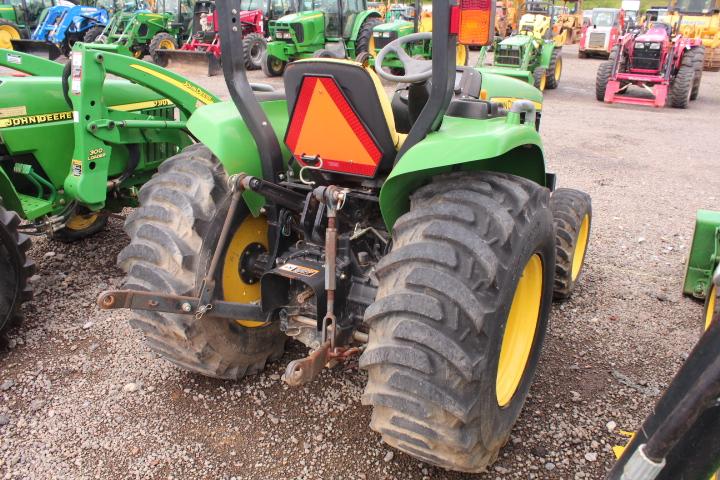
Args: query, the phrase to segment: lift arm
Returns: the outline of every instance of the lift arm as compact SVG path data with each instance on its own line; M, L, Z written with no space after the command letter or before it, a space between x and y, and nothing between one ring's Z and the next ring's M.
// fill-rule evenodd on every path
M3 67L33 76L61 76L63 69L63 65L57 62L53 61L34 55L13 50L0 49L0 67Z

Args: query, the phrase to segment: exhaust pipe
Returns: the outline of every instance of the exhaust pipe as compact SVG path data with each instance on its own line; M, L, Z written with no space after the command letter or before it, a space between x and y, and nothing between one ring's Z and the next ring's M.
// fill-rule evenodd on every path
M17 51L37 56L51 60L55 60L61 56L62 56L62 52L58 46L52 43L36 40L18 39L11 40L13 49Z

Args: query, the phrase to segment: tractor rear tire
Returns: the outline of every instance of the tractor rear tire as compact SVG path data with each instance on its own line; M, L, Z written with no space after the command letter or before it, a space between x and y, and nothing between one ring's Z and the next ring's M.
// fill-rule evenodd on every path
M106 27L98 25L89 29L85 34L83 41L85 43L97 43L98 37L101 37L103 32Z
M606 89L612 72L613 65L613 61L603 61L598 67L596 75L596 83L595 87L596 93L596 100L600 101L604 101Z
M359 30L355 44L355 56L356 56L362 53L369 53L372 36L374 27L383 23L381 19L377 17L368 17L362 24Z
M550 208L553 214L555 228L556 248L556 259L554 289L554 299L566 299L570 297L582 271L589 241L592 219L591 198L587 193L572 189L557 189L550 198Z
M561 77L563 64L562 59L562 50L559 48L555 48L552 53L550 62L546 72L546 89L556 89L559 83Z
M34 274L35 267L32 261L27 258L27 252L31 245L31 239L17 230L22 220L15 212L9 211L0 206L0 338L4 335L10 327L18 325L22 318L20 314L20 307L23 302L29 301L32 297L32 289L28 282L29 278Z
M262 58L261 67L264 74L268 77L277 77L283 75L287 62L281 60L275 57L268 55L267 49L263 54Z
M669 95L670 103L673 108L687 108L689 104L695 73L695 68L691 65L681 65L670 85L670 90Z
M399 219L394 226L392 251L378 263L376 271L379 283L377 298L364 315L369 328L369 342L359 364L370 373L362 402L373 406L371 428L381 434L384 442L423 461L448 469L480 473L495 461L523 407L539 357L551 306L555 251L552 215L549 208L549 191L531 181L511 175L489 172L443 174L412 195L410 211ZM513 352L519 360L509 369L499 367L502 350L504 364ZM516 305L524 299L530 301L524 308ZM521 326L516 322L520 318L527 322Z
M257 70L261 69L263 56L267 48L267 40L259 33L251 33L243 37L243 46L245 66L246 70Z
M168 33L164 32L160 32L152 38L148 46L148 52L151 58L156 65L163 67L167 67L167 61L163 61L159 59L160 57L156 56L155 52L159 49L170 49L174 50L178 48L178 46L176 38ZM168 48L171 44L173 48Z
M546 80L547 72L545 68L538 66L533 72L533 85L541 91L544 91L546 87Z
M698 98L702 76L704 61L704 56L705 50L704 46L700 46L692 49L689 53L694 53L693 58L693 66L695 70L695 76L693 82L692 91L690 96L690 100L693 101Z
M22 38L23 32L18 25L8 20L0 19L0 48L12 50L13 48L11 40L18 40Z
M197 143L162 163L157 174L141 188L139 195L141 206L128 216L125 228L132 242L118 256L118 263L127 273L125 288L152 291L180 295L197 295L214 250L229 206L228 197L227 174L208 148ZM280 330L278 321L265 326L247 327L237 321L144 311L134 311L130 323L144 334L147 345L161 356L184 369L212 377L235 380L261 371L267 362L279 359L283 354L286 337ZM235 277L240 278L239 262L242 254L224 258L220 265L231 265L218 269L218 275L225 275L227 270L238 287L245 288ZM266 223L251 216L246 208L239 208L235 234L242 233L254 238L252 229L241 231L244 220L255 221L266 228ZM225 284L225 277L215 277L220 291ZM223 292L224 299L238 292ZM258 241L267 242L267 237Z

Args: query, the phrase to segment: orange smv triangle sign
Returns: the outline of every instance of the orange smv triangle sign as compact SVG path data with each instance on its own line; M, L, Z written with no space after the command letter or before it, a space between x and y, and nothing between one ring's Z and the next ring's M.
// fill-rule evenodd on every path
M319 156L322 160L322 170L326 170L365 176L373 176L381 158L381 152L363 124L332 77L316 76L306 76L303 80L286 136L286 143L299 163L305 165L301 156Z

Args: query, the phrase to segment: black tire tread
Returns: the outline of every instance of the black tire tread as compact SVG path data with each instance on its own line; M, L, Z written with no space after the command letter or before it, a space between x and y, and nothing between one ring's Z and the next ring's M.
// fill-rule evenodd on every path
M160 47L160 43L164 40L168 40L172 41L175 49L178 49L177 39L172 35L166 32L161 32L152 37L148 45L148 51L154 63L162 66L166 66L167 62L163 62L159 59L155 53ZM160 64L165 63L165 65Z
M550 208L553 214L556 233L556 259L554 289L554 298L559 299L565 299L570 297L580 276L582 269L575 280L572 279L572 270L573 256L583 218L587 213L590 217L590 228L592 223L591 197L582 191L571 189L557 189L550 198Z
M211 220L227 193L226 175L210 151L198 143L160 164L157 174L140 189L140 205L126 220L125 229L132 242L120 252L117 264L127 272L125 288L158 291L180 295L195 294L197 270L202 252L202 242ZM182 368L216 378L233 379L260 372L267 362L280 358L284 349L285 337L275 324L266 327L244 328L231 321L212 319L196 319L191 315L180 315L141 311L133 311L130 323L144 334L147 345L158 354Z
M3 301L9 306L6 313L0 317L0 337L6 334L9 328L20 325L22 318L20 308L23 303L31 300L33 295L32 287L28 280L35 273L35 265L27 255L31 242L30 237L17 231L21 221L17 213L7 210L0 204L0 227L2 235L0 239L0 246L5 248L4 252L0 248L0 253L8 253L5 258L0 259L0 266L3 266L3 262L11 262L13 269L20 273L17 279L10 278L8 272L0 271L0 295L4 297Z
M695 66L682 64L670 85L670 90L669 95L670 105L674 108L687 108L689 103L695 72Z
M374 27L383 23L381 19L377 17L367 17L361 26L358 33L355 44L355 56L360 55L358 54L369 52L369 47L373 32Z
M605 94L612 70L613 65L613 61L603 61L598 67L596 78L596 84L595 88L596 94L596 100L600 101L604 101Z
M83 38L84 43L92 43L104 32L105 26L97 25L92 27L86 32Z
M558 59L562 62L562 48L555 48L552 53L551 60L548 67L546 71L546 89L556 89L558 86L560 80L556 81L554 74L556 66Z
M258 62L253 61L253 59L250 55L251 48L254 43L262 44L263 52L267 49L267 42L261 33L254 32L247 35L243 36L243 47L245 68L248 70L257 70L261 68L262 64L262 54Z
M522 231L528 228L533 214L546 215L545 221L551 224L547 190L528 180L507 174L459 172L440 176L412 195L410 212L399 218L393 228L394 249L378 263L376 271L380 286L376 300L365 312L365 321L370 327L369 344L359 364L370 373L362 402L373 406L371 428L380 433L385 442L422 460L449 469L473 472L483 471L494 461L510 434L486 444L481 438L481 406L476 392L482 382L480 366L485 362L489 340L487 329L495 314L504 308L497 292L503 287L499 282L506 269Z

